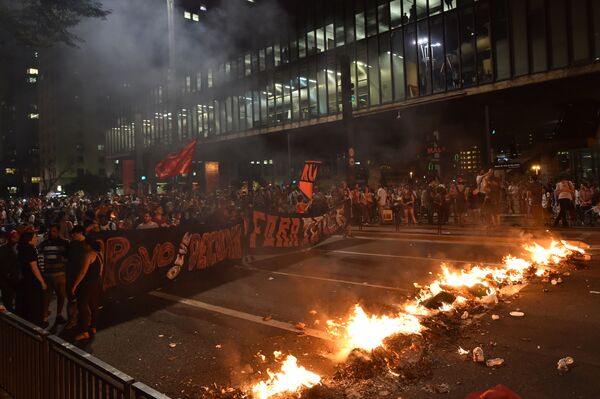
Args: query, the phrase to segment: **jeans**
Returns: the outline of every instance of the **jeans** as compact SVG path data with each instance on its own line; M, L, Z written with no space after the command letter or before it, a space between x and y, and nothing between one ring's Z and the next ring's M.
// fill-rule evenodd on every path
M53 293L55 293L57 297L57 308L56 315L57 317L61 315L63 310L67 294L66 293L66 274L63 272L44 274L44 278L47 284L48 288L44 293L44 311L43 316L45 321L48 317L49 313L49 307L51 299Z
M559 202L560 210L553 224L553 228L557 226L560 219L562 222L562 226L564 227L568 227L567 217L567 213L571 213L572 215L573 204L572 206L572 201L569 199L564 198L558 200Z

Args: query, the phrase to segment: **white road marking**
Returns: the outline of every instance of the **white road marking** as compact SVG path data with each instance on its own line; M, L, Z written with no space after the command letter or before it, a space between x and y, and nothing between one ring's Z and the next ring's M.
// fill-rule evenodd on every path
M291 273L276 271L271 270L240 265L235 265L235 267L242 269L273 274L278 275L308 279L345 284L354 285L364 287L374 288L397 291L405 293L409 293L414 291L395 287L387 286L367 283L365 282L358 282L345 280L341 280L321 277L315 276Z
M412 242L435 243L451 244L462 245L481 245L508 246L515 246L515 244L509 242L503 241L495 243L486 243L482 241L458 240L451 240L437 239L437 240L417 238L385 237L374 237L358 235L353 235L350 239L354 238L355 239L375 241L401 241ZM490 238L484 236L481 238Z
M302 333L308 336L321 339L323 340L332 341L331 337L324 331L308 328L300 330L288 323L275 320L264 320L263 317L211 304L158 291L151 291L150 295L166 300L193 307L199 309L201 309L260 324L299 334Z
M495 266L499 266L499 263L483 262L468 260L462 260L443 258L421 257L417 256L401 255L381 254L362 252L349 251L337 250L330 250L318 248L319 251L330 253L334 253L351 255L366 256L378 257L393 258L413 260L421 260L441 262L456 263L466 263L484 265Z

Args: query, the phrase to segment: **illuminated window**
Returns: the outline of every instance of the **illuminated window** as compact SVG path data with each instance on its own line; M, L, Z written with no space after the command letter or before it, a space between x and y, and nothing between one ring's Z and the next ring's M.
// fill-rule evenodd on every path
M36 184L41 182L41 177L37 176L32 176L31 179L31 183Z
M184 18L187 19L191 19L192 16L190 12L188 11L184 11Z
M10 175L8 174L13 175L16 173L16 169L14 168L5 168L5 174Z
M38 75L38 71L39 72L37 68L28 68L27 70L27 74L30 75Z
M28 119L39 119L39 114L37 113L30 113L28 117L30 118Z
M9 186L11 187L7 187L7 192L8 190L9 194L16 194L17 192L17 187L13 186Z
M103 151L105 150L105 146L103 144L99 144L97 147L98 151Z
M28 79L28 83L35 83L37 82L37 78L33 77L29 77Z
M199 20L199 15L197 14L192 14L192 20L196 22L200 21Z

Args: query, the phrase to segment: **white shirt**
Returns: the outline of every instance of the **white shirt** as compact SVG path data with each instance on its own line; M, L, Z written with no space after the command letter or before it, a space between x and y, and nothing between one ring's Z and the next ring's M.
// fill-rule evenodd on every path
M378 205L383 206L385 206L387 202L387 194L386 190L382 187L380 187L377 192L378 201Z

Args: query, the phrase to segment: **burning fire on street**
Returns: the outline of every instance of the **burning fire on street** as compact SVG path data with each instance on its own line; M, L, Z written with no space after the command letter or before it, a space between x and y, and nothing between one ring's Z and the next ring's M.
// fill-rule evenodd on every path
M480 305L490 307L497 304L499 296L516 294L530 278L538 277L548 281L548 277L564 262L572 259L589 260L584 250L567 242L553 240L546 246L534 242L523 245L522 257L507 255L499 265L470 265L460 270L443 263L440 272L435 280L424 286L414 283L418 291L414 298L398 306L400 310L383 314L369 314L361 305L356 304L345 318L327 321L328 331L339 352L335 359L351 363L361 362L371 365L377 362L384 365L381 371L399 377L399 370L406 365L406 358L421 356L427 347L425 335L434 317L458 314L468 315L467 309ZM254 399L267 399L277 397L299 397L305 390L322 383L322 377L301 367L294 356L289 355L281 363L281 371L276 373L268 371L269 379L255 384L251 389ZM356 372L356 365L346 367L346 371L352 367Z

